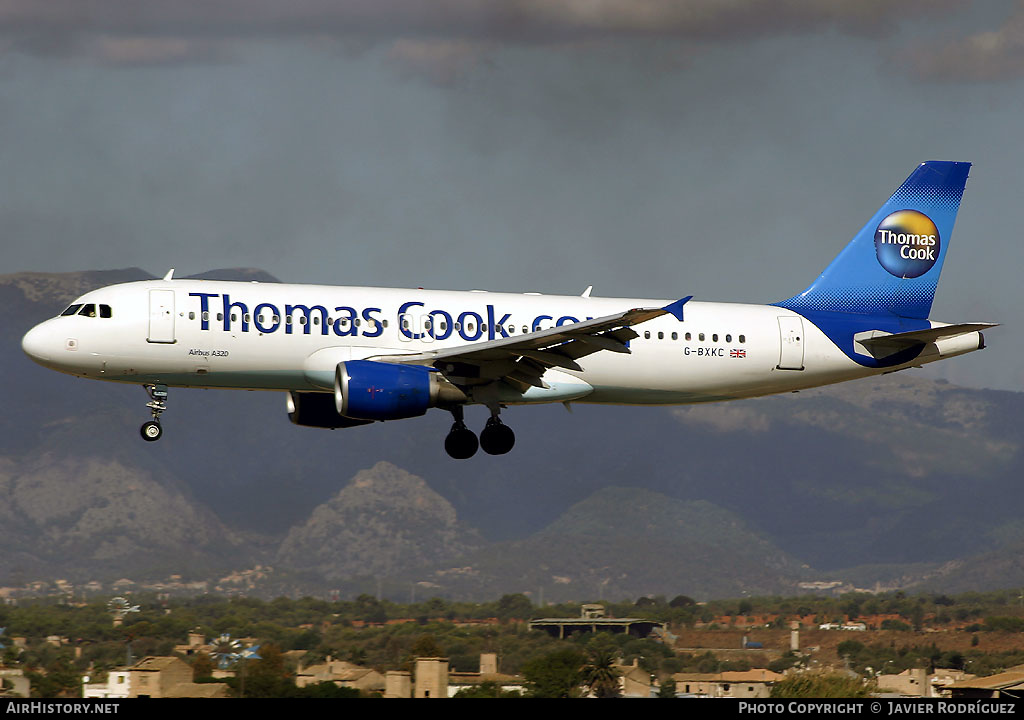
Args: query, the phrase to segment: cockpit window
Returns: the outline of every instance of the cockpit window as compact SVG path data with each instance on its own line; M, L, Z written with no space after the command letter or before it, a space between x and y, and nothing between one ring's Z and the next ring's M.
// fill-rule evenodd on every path
M96 317L96 305L91 303L83 305L81 309L78 314L83 316L92 317Z
M73 304L60 314L63 316L69 316L77 314L77 313L82 306L81 304Z
M112 318L112 311L110 306L102 303L99 307L100 318Z

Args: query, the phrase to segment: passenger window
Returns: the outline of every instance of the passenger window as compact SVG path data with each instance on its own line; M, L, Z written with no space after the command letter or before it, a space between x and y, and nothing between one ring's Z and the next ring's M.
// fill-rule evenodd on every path
M673 340L677 340L678 338L678 333L674 332L671 335L671 339Z
M382 322L382 326L385 328L389 327L388 326L388 322L387 320L383 320Z
M80 315L90 317L96 317L96 313L95 304L84 304L79 312Z
M307 316L303 315L299 317L299 324L302 325L306 325L307 323Z
M690 332L687 332L685 335L685 339L686 341L690 341L692 340L692 336Z
M705 334L703 333L699 333L698 337L699 341L703 342L705 339Z
M522 331L525 334L529 332L529 330L528 326L523 326Z
M249 313L245 313L243 316L243 321L244 323L248 323L251 321L251 317Z
M745 343L745 335L740 334L738 339L739 339L740 344Z
M193 312L189 312L189 318L190 320L194 320L195 318L195 313Z
M83 306L80 304L74 304L70 306L62 313L61 312L61 316L71 316L77 314L79 310Z
M660 331L658 333L658 339L660 340L664 339L664 333Z
M360 318L359 320L358 318L354 320L354 325L357 327L359 327L361 323Z
M273 324L279 324L280 322L280 318L278 315L274 315L272 320Z
M205 310L202 314L202 321L204 322L208 322L209 320L209 312Z
M217 313L216 319L218 320L216 321L223 321L223 313Z
M718 342L718 335L717 333L712 335L712 341L714 342Z
M725 340L727 343L732 342L732 338L731 334L727 334L725 337Z
M290 315L285 318L286 325L291 325L293 322L293 317Z
M650 331L645 331L644 334L644 338L646 339L650 339L651 336Z

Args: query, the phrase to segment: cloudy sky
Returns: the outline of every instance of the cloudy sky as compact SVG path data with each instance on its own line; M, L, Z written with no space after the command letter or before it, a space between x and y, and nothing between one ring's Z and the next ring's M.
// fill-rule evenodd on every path
M925 371L963 384L1024 390L1024 337L1019 330L1024 245L1018 239L1024 197L1024 2L921 0L174 0L0 0L0 273L138 267L159 275L176 266L180 275L224 267L261 267L285 281L577 293L593 283L597 295L775 302L804 288L922 159L966 160L975 163L934 307L935 319L999 321L1005 326L989 333L990 350Z

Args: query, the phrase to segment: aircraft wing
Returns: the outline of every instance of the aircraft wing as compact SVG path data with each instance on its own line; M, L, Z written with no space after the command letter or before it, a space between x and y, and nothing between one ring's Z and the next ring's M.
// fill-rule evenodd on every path
M521 392L531 386L547 388L541 377L547 369L553 367L581 371L578 359L603 350L622 353L631 353L626 343L639 335L630 327L667 314L672 314L682 321L683 307L693 296L688 296L661 308L637 308L611 315L516 336L411 354L374 356L366 359L395 363L433 366L456 385L476 385L502 380Z

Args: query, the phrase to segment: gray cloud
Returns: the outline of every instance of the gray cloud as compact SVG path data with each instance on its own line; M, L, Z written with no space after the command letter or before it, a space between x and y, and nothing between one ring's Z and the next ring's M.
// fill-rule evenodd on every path
M998 28L972 34L964 38L947 42L919 42L903 59L917 77L923 79L949 81L995 81L1024 75L1024 2L1018 2L1015 9Z
M194 53L207 57L211 44L249 39L307 38L311 40L364 38L399 43L395 53L407 64L411 59L449 75L472 54L466 48L490 44L580 43L640 37L681 39L695 42L739 39L831 27L854 34L885 32L896 21L948 8L952 0L909 0L897 3L883 0L613 0L432 0L193 0L0 0L0 33L7 45L27 52L79 56L120 63L178 61Z

